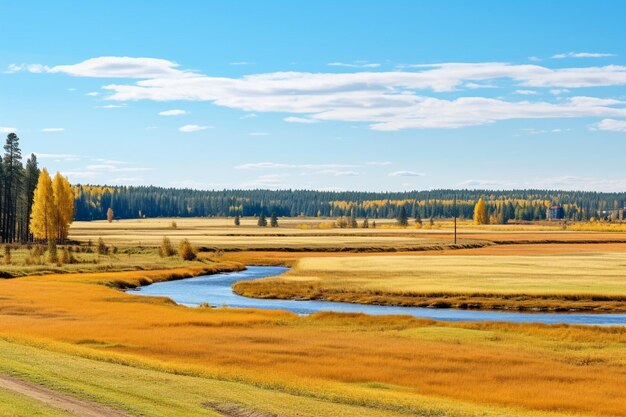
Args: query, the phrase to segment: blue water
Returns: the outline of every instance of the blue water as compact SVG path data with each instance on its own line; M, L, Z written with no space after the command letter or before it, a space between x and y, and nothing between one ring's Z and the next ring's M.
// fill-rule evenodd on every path
M363 313L373 315L410 315L416 317L450 321L478 321L533 322L551 324L559 323L597 325L626 325L626 314L538 313L521 313L428 308L367 305L336 302L257 299L240 296L232 291L231 286L238 281L280 275L289 268L251 266L244 271L204 276L173 281L161 282L138 288L130 291L135 294L147 296L167 296L179 304L190 306L196 306L203 303L218 307L223 306L243 308L254 308L290 311L302 315L325 311L356 313Z

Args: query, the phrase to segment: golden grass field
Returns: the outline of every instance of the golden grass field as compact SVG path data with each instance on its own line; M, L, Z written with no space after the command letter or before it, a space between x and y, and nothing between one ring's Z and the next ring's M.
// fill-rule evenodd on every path
M524 414L523 410L560 413L581 412L602 415L626 415L623 404L626 399L626 359L624 348L626 329L504 324L453 324L399 317L380 318L354 315L326 314L305 317L279 312L180 307L163 298L145 298L120 292L112 287L169 278L171 274L185 275L202 272L196 266L180 270L166 271L52 275L6 280L0 286L0 334L7 340L17 340L76 355L198 376L241 382L299 396L393 412L439 413L459 402L457 415ZM504 412L500 407L509 407L512 411Z
M102 236L109 245L157 244L165 234L174 242L187 236L195 245L213 247L212 241L219 238L238 251L201 253L204 262L182 263L163 270L90 273L61 273L0 280L0 373L16 376L78 397L91 399L135 415L166 416L223 415L205 404L231 404L261 416L381 416L404 415L456 416L626 416L626 328L494 323L448 323L404 317L380 317L326 313L302 317L287 312L177 306L167 298L142 297L122 292L118 288L242 267L243 263L290 264L294 270L275 280L282 283L315 282L318 288L339 288L373 293L470 292L501 294L523 291L534 296L596 294L602 297L623 297L626 244L622 233L533 230L528 224L519 230L502 230L496 226L468 231L461 239L486 241L488 246L460 249L445 244L450 230L396 229L306 229L298 226L304 220L282 221L280 229L259 229L247 218L241 228L230 226L230 220L176 219L177 229L170 228L172 219L134 221L79 223L72 228L71 239L84 241ZM65 415L0 388L0 416ZM377 239L389 238L380 244L397 252L334 252L348 236L368 248L378 247ZM427 240L422 251L403 251L404 241ZM271 248L285 247L289 250L262 251L261 242ZM35 411L21 413L23 405ZM508 244L492 243L499 238Z
M237 283L234 290L243 295L265 298L298 298L365 303L472 308L496 308L556 310L626 311L626 280L623 275L626 264L626 252L594 252L571 254L478 256L474 255L426 256L398 255L394 256L304 257L299 260L294 269L280 277Z

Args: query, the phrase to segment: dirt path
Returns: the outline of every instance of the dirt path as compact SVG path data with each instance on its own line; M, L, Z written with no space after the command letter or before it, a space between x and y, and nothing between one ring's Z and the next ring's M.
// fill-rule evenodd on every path
M63 410L82 417L129 417L129 415L113 408L90 401L80 399L64 394L53 391L42 386L12 377L0 375L0 387L24 395L41 402L49 406Z

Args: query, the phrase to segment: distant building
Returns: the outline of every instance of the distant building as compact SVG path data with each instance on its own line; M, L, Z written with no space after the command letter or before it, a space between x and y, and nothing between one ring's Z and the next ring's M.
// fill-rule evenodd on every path
M549 207L546 211L546 216L547 220L559 220L564 219L565 215L563 207L554 205L556 206L554 206Z

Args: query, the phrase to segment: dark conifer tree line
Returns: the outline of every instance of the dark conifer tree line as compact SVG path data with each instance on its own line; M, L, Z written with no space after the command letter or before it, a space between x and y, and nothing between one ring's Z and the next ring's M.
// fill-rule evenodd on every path
M454 197L457 196L457 213L460 218L472 219L475 202L481 197L486 201L490 223L506 223L510 221L529 221L546 219L546 207L555 204L563 207L567 220L588 220L604 211L622 208L626 205L626 192L619 193L568 191L532 190L496 191L486 190L440 190L405 192L338 192L307 190L229 190L211 191L165 188L150 186L102 186L80 185L74 188L76 213L76 220L106 220L108 208L113 208L116 218L163 217L251 216L267 216L273 213L279 217L358 217L398 219L403 208L407 217L414 219L449 218L454 215Z
M19 145L19 137L14 133L8 133L4 147L4 152L0 164L0 241L7 243L32 241L32 236L29 230L30 218L34 192L39 175L39 171L36 156L32 154L24 167L22 163L22 157Z

